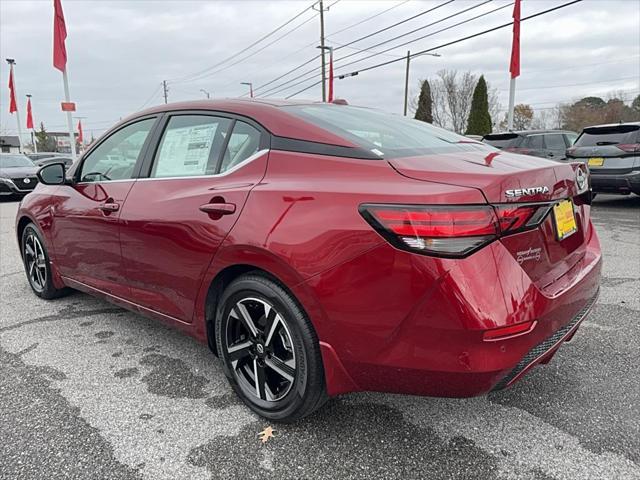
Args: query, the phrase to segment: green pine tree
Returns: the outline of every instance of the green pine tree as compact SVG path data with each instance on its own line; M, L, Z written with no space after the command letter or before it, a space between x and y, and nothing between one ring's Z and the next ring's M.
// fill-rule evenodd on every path
M421 85L420 96L419 94L418 105L415 114L414 118L428 123L433 123L432 108L432 101L430 85L428 80L424 80Z
M50 152L54 151L55 147L55 140L47 133L43 122L41 122L39 131L35 132L35 136L38 152Z
M485 135L491 133L492 127L491 117L489 113L487 85L483 75L481 76L474 90L466 134L469 135Z

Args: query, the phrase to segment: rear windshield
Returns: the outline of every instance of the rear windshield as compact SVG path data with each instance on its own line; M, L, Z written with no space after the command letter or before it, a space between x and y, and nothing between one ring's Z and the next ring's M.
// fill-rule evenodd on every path
M505 134L492 134L484 136L482 141L485 143L500 149L516 146L519 142L520 138L517 134L511 133Z
M27 157L23 155L0 155L0 167L4 168L23 167L33 167L34 165L32 161Z
M640 126L636 125L618 125L614 126L585 128L583 132L574 144L575 147L612 145L621 144L631 144L640 142L639 135Z
M486 149L481 143L427 123L362 107L326 104L300 105L281 107L311 123L353 142L360 147L365 148L382 157L393 158L427 154Z

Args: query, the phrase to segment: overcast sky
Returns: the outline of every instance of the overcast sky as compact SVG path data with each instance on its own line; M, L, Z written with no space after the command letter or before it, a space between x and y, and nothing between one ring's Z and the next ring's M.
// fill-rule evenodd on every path
M317 55L319 19L311 8L263 42L215 68L210 69L310 7L313 1L240 1L62 0L67 23L67 42L71 95L78 107L76 115L85 117L85 135L99 134L120 118L142 108L162 102L161 80L169 79L169 101L203 99L202 88L215 97L242 96L248 89L239 82L251 81L257 88ZM560 101L569 101L587 95L605 96L610 91L621 91L628 100L640 92L640 0L585 0L580 3L522 23L522 74L518 81L516 103L530 103L536 109L550 108ZM53 9L51 0L0 0L0 82L0 133L15 134L16 119L8 113L8 68L4 58L16 58L16 81L23 124L25 120L25 94L32 93L35 121L43 121L49 130L64 130L66 121L59 104L63 96L61 73L52 66L52 37ZM407 50L420 51L511 21L512 7L508 6L488 15L341 69L342 65L509 4L511 0L476 1L459 0L335 52L337 74L405 56ZM440 69L468 70L485 76L491 86L498 88L502 105L507 106L511 28L504 29L437 50L441 57L424 56L412 60L410 82L415 95L419 79L434 75ZM325 6L332 5L324 17L328 44L337 47L441 4L446 0L375 1L325 0ZM347 99L350 103L377 107L395 113L402 113L405 63L401 61L335 82L336 96ZM522 17L569 1L565 0L523 0ZM382 46L374 45L474 6L467 12ZM319 73L310 80L275 95L283 98L318 80ZM320 65L318 59L261 91ZM319 85L300 94L295 98L321 99ZM367 18L388 9L385 13L363 23ZM338 61L339 57L355 53L350 59ZM250 55L271 42L275 42L254 55ZM204 70L204 78L191 79ZM359 53L354 48L371 50Z

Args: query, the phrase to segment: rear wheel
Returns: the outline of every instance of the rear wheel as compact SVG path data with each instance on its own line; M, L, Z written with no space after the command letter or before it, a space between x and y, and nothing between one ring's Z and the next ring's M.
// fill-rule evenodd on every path
M21 243L23 260L27 277L30 285L34 293L38 296L45 299L51 299L60 297L68 293L68 289L58 289L54 287L52 280L52 272L49 257L42 236L33 223L29 223L24 229Z
M230 284L223 294L220 304L216 325L216 340L225 373L235 391L250 408L260 415L271 420L286 422L294 421L311 413L321 406L326 400L323 365L321 359L318 339L310 322L293 297L277 283L263 276L249 274L241 277Z

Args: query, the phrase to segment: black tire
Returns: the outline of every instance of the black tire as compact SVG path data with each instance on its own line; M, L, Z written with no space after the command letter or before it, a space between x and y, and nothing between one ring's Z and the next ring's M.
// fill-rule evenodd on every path
M66 288L60 289L55 288L52 281L52 271L49 258L43 238L39 231L33 223L29 223L24 229L21 240L21 251L26 274L30 285L34 293L41 298L49 300L63 296L69 293L70 289Z
M218 305L216 328L216 338L217 350L222 361L224 372L234 390L247 406L259 415L275 422L293 422L310 414L322 406L327 400L324 372L317 335L308 318L293 296L276 282L262 275L250 273L237 278L225 290ZM245 319L247 315L252 319L254 334Z

